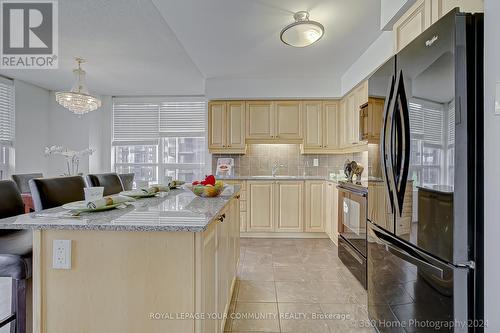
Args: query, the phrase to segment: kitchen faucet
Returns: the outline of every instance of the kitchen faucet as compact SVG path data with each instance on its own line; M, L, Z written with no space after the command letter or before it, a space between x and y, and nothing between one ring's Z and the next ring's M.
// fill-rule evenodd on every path
M280 168L284 168L288 167L284 164L280 164L279 161L275 161L273 166L272 169L272 177L275 177L277 172Z

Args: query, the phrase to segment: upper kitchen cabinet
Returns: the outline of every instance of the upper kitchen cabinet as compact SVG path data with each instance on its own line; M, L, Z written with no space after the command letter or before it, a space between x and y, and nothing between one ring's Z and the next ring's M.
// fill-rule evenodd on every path
M382 127L382 123L384 106L384 98L369 98L367 103L361 106L360 115L360 131L361 139L370 143L379 143L380 139L380 132Z
M362 141L360 133L360 107L368 101L368 86L367 81L364 81L342 99L340 106L340 128L339 135L340 145L344 150L351 151L349 150L355 151L360 149L364 149L366 145L366 141Z
M459 7L460 11L467 12L483 12L484 8L484 0L419 0L394 24L393 28L395 41L395 52L398 52L430 26L454 8Z
M310 153L321 154L334 153L339 151L339 138L338 134L339 130L339 102L333 100L331 101L303 101L302 105L304 124L304 139L302 147L302 153Z
M274 106L272 101L247 101L246 106L246 138L250 140L252 139L257 140L270 140L274 139Z
M296 140L302 140L302 127L301 106L299 101L276 101L275 104L276 121L275 132L275 139Z
M209 149L210 153L242 154L246 152L245 133L245 102L239 101L214 101L209 103L208 115L209 141Z
M246 134L247 143L276 143L280 142L291 143L295 142L299 144L302 140L301 106L299 101L248 101L246 108L246 117L247 121Z
M323 130L323 120L322 101L303 101L302 106L304 117L304 137L303 152L308 152L308 150L312 150L321 149L323 145L323 138L322 134Z

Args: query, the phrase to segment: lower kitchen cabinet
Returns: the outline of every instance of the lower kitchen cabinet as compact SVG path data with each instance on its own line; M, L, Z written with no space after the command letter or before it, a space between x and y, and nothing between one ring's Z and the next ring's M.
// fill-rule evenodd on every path
M327 182L325 186L326 187L325 192L325 231L333 242L337 245L338 239L338 190L335 183Z
M303 195L304 181L247 181L248 192L247 215L248 218L246 231L251 232L300 232L304 231L303 215Z
M325 201L324 197L325 193L324 189L325 185L325 181L305 181L305 232L324 232L325 230L324 216L325 212L324 205L325 205Z
M248 193L247 198L247 225L246 232L270 232L274 231L274 181L247 181L247 189Z
M303 189L304 185L302 181L279 181L275 183L276 191L276 211L277 213L275 230L279 232L301 232L304 230L303 217Z

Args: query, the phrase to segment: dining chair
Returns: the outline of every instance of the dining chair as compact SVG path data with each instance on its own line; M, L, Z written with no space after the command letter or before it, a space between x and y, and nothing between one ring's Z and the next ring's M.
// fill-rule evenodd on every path
M30 230L0 230L0 277L12 279L11 314L0 321L0 328L10 324L11 328L10 332L22 333L26 333L26 306L27 302L26 298L27 280L31 278L32 270L32 234ZM12 180L0 181L0 219L16 216L24 213L24 205L19 191L17 186Z
M12 175L12 178L18 187L21 193L22 198L25 206L25 213L34 212L34 206L30 188L29 187L29 180L35 178L40 178L44 177L42 173L31 173L29 174L18 174Z
M29 180L35 178L42 178L44 174L40 173L31 173L27 174L16 174L12 175L12 178L18 187L21 193L31 193L31 191L29 187Z
M65 177L30 179L29 184L33 199L35 211L40 211L42 210L60 206L67 203L84 200L85 197L84 192L85 184L83 178L80 176L69 176Z
M87 187L104 187L103 195L106 196L115 194L119 193L123 191L123 186L119 176L115 173L107 173L103 174L88 174L86 177Z
M118 175L122 183L123 189L123 190L128 191L133 189L133 186L135 175L134 173L127 173L125 174L120 174Z

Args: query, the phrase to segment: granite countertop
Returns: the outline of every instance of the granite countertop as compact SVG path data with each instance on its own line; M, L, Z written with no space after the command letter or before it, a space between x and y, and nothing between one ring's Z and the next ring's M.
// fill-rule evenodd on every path
M216 218L233 197L240 193L240 185L227 186L221 196L214 198L203 198L195 196L192 192L186 189L171 190L168 195L138 200L126 208L94 213L85 213L77 217L55 216L65 210L59 207L43 211L41 216L36 213L32 213L4 219L0 219L0 229L26 229L41 230L45 229L60 230L91 230L114 231L168 231L201 232L207 229L208 225Z

